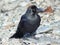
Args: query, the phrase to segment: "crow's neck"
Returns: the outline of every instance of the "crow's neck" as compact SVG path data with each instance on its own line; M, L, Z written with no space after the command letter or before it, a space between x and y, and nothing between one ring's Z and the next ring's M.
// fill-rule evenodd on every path
M27 12L26 15L29 16L34 16L39 14L35 12L34 12Z
M33 12L32 14L33 16L38 14L39 13Z
M37 14L35 13L32 14L33 16Z
M29 15L29 17L34 18L37 14L34 13L34 14Z

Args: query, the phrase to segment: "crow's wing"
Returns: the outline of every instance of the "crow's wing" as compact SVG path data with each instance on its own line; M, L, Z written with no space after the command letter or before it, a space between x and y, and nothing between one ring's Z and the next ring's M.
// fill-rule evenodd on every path
M16 33L17 32L18 32L22 31L24 27L23 28L25 21L26 23L26 16L24 14L21 18L21 19L18 25Z
M9 38L20 38L24 36L23 32L22 32L24 24L24 23L26 20L26 18L24 14L23 16L22 16L17 28L16 33L12 36Z

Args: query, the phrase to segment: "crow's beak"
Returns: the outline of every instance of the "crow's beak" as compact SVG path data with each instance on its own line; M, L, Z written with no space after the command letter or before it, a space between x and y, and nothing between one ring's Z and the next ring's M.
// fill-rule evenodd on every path
M39 13L42 12L40 13L44 12L44 9L40 8L37 8L37 13Z

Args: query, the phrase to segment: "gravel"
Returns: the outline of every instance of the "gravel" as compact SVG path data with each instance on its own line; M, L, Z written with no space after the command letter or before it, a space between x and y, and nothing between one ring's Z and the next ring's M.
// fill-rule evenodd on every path
M60 0L48 0L50 1L44 0L0 0L0 45L60 45ZM46 9L48 6L51 6L54 11L53 13L39 13L40 17L41 15L42 22L41 20L41 25L39 27L36 32L36 35L34 36L24 38L18 39L9 39L9 37L13 35L15 32L17 28L17 27L22 15L26 12L28 6L30 5L33 4L40 8Z

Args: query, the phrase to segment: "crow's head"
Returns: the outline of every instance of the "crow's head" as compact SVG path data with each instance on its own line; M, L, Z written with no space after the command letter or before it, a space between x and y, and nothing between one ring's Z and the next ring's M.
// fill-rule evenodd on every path
M36 8L38 7L34 5L30 5L32 6L29 6L26 13L33 14L39 14L37 13L44 11L40 8Z
M31 9L33 13L37 13L37 8L34 4L33 6L32 4Z

